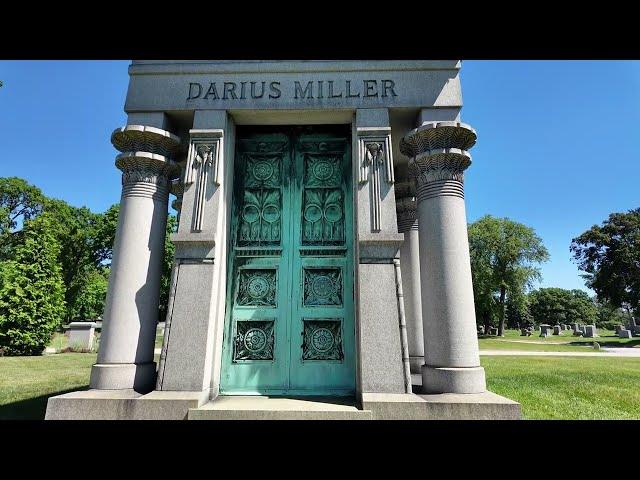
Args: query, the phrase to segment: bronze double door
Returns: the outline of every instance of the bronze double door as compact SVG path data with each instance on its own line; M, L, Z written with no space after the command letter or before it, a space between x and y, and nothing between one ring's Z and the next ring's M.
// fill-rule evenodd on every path
M221 393L233 394L352 395L355 389L355 335L353 297L353 232L351 143L349 133L309 127L284 127L269 131L243 130L239 128L237 134L234 182L234 197L229 254L228 285L221 382Z

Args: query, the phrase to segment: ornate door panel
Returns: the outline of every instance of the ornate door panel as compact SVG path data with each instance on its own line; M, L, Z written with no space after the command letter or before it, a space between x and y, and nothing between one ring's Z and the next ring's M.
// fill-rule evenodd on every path
M228 394L352 394L355 386L353 291L351 167L348 138L334 135L302 133L297 129L282 129L284 133L239 135L237 142L231 243L221 391Z

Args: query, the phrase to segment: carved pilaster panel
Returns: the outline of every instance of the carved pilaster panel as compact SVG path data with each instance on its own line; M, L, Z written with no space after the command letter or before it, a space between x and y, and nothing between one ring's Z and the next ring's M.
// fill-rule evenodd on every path
M381 228L381 184L383 174L385 180L389 185L394 183L393 161L392 154L390 128L358 128L359 156L359 183L362 184L370 183L372 212L371 219L371 228L373 232L380 232Z
M223 150L223 129L201 130L191 129L190 133L191 137L185 172L185 184L186 188L195 183L195 192L194 211L192 228L193 232L201 232L202 228L207 188L211 183L218 186L220 182L219 175L221 158Z

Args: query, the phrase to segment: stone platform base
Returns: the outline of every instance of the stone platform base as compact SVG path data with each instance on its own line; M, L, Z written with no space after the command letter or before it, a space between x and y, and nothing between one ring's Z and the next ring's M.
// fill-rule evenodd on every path
M239 420L450 420L475 420L520 419L520 404L490 392L478 394L441 394L437 395L366 393L362 394L362 405L359 409L353 398L325 397L292 398L257 396L220 396L209 402L208 392L170 392L156 391L143 395L130 390L90 390L70 393L49 398L45 420Z
M49 398L46 411L45 420L186 420L189 408L196 408L208 401L209 392L177 392L155 391L144 395L131 390L88 390L69 393Z

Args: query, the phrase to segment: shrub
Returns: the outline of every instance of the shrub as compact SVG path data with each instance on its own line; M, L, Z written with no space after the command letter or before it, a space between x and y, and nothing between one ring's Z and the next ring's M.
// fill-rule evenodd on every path
M23 229L19 234L19 240L12 252L10 259L0 263L0 348L4 349L5 355L40 355L48 344L55 329L60 325L65 311L64 294L64 284L57 258L60 247L58 243L50 232L48 215L43 214L34 220L26 222Z

